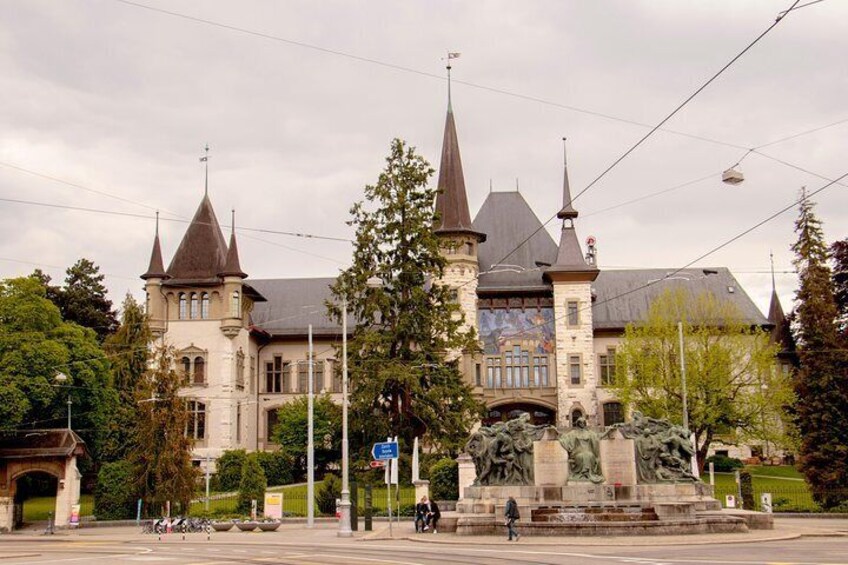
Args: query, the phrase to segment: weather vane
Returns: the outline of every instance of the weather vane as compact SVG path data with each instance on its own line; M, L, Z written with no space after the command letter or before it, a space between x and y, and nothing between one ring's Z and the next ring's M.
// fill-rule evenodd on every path
M209 147L207 142L204 149L206 154L200 158L200 162L205 163L205 185L204 187L205 191L205 195L209 196L208 195L208 169Z
M446 68L447 70L448 92L448 98L449 108L451 105L451 71L452 67L451 64L451 60L461 57L461 52L447 52L447 57L441 60L447 60L447 64Z

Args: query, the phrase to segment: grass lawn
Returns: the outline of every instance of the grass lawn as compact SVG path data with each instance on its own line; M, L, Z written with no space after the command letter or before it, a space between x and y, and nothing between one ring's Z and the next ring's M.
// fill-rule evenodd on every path
M274 487L268 490L279 491L283 492L283 511L285 515L294 516L307 516L307 485L302 484L288 486ZM229 496L211 500L209 508L210 512L218 516L232 514L237 514L237 494ZM375 513L386 513L386 486L373 487L372 494L372 505ZM415 499L414 487L409 486L400 488L400 501L403 509L414 505ZM205 503L202 499L191 505L189 513L195 515L204 513ZM365 504L365 487L358 487L358 506L360 514L364 512ZM397 504L392 490L392 509L395 513ZM316 481L315 486L316 495L323 481ZM318 511L316 506L316 516Z
M55 512L55 505L56 501L55 497L34 497L24 501L23 512L23 516L24 522L28 522L47 521L49 512ZM81 516L90 516L93 512L93 495L89 494L83 494L80 498L80 512Z
M760 511L760 494L765 493L771 493L773 506L775 511L818 512L822 510L814 501L807 485L801 478L800 474L793 467L783 466L751 466L747 468L752 475L752 482L754 494L755 509ZM737 487L733 473L715 473L715 497L724 504L725 495L732 494L737 495ZM707 483L709 479L706 474L703 478Z

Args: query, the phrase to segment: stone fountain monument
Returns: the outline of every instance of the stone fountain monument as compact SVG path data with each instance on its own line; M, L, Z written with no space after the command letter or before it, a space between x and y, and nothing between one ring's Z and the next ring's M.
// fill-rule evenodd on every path
M590 429L581 417L572 428L561 432L552 426L532 426L527 415L479 429L467 440L465 460L460 462L460 493L455 520L456 534L470 535L502 533L506 500L511 496L518 502L521 517L518 530L531 535L623 535L745 532L750 527L772 527L769 519L723 512L709 485L704 484L691 472L690 463L694 451L686 429L635 412L630 422L615 425L600 431ZM443 520L441 528L452 527L454 520Z

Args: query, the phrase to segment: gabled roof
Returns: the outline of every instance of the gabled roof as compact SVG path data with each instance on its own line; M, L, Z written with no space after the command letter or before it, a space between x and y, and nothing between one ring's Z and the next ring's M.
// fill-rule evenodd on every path
M519 192L490 192L474 220L474 230L487 234L487 240L479 246L478 257L480 273L477 292L494 292L514 290L521 291L549 290L551 286L544 282L536 261L552 264L557 256L557 246L540 221ZM529 237L528 241L516 249L517 245Z
M60 457L68 457L72 455L83 456L86 452L85 443L74 431L67 429L32 429L28 430L6 431L0 433L0 458L5 459Z
M204 196L166 272L172 278L165 284L172 285L201 284L220 284L219 274L224 271L227 259L227 245L208 195Z
M434 231L438 234L465 233L476 236L480 241L485 240L487 234L475 232L470 216L455 122L452 109L449 105L446 119L438 181L438 193L436 197L435 209L439 216L438 223Z
M681 288L695 295L708 291L720 299L729 301L737 307L745 320L752 325L768 327L770 324L727 268L713 268L705 270L716 274L706 274L704 269L686 269L676 273L668 279L658 282L669 274L674 269L649 269L601 271L592 286L595 296L593 303L593 325L595 329L611 329L622 330L627 324L646 320L650 304L667 290Z

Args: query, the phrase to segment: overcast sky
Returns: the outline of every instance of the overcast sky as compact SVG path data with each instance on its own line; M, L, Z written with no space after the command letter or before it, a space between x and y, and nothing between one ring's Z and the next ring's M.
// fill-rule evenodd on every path
M0 277L27 275L38 265L56 279L81 256L99 264L116 303L128 290L140 296L154 231L153 210L162 210L161 238L167 265L187 226L170 220L191 218L203 194L202 146L211 146L209 192L221 224L229 224L229 209L236 209L237 225L347 238L349 209L380 171L392 137L404 138L437 167L446 107L445 53L455 50L453 100L472 217L490 191L519 190L543 222L561 207L562 137L567 135L571 187L576 194L649 130L641 124L656 124L773 22L791 0L471 2L325 2L137 0L140 4L188 16L169 15L114 0L6 0L0 13L0 197L142 215L142 219L0 201ZM797 199L801 185L813 191L847 171L848 118L848 1L826 0L793 12L666 125L689 136L659 131L577 201L579 237L596 236L601 269L682 266ZM797 282L791 266L794 209L697 264L729 267L764 312L770 295L769 252L774 251L778 290L788 311ZM350 244L240 231L241 266L252 278L332 276L350 262ZM815 197L828 241L848 237L848 193L836 184ZM721 174L751 148L824 126L830 127L759 149L773 160L752 152L740 165L746 181L734 187L720 183ZM633 204L611 207L705 177L709 178ZM406 71L362 60L368 59L421 72Z

